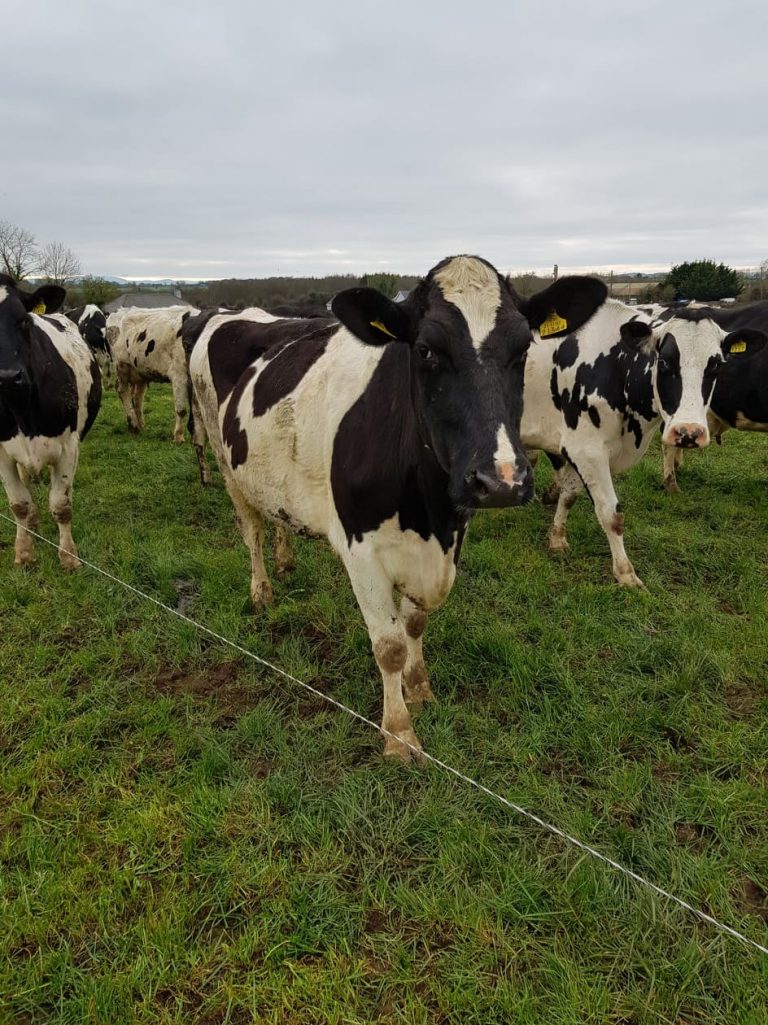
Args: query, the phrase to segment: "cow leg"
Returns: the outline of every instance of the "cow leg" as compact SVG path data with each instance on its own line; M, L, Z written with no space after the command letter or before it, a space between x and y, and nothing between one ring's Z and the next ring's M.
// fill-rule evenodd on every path
M175 421L173 439L176 444L184 444L184 426L187 413L188 391L186 377L175 374L172 380L172 390L174 399Z
M415 733L403 693L403 670L406 666L408 650L406 630L394 604L392 583L377 564L349 554L345 563L354 592L368 629L374 655L383 680L383 708L382 727L386 732L384 755L407 762L413 758L420 762L421 745Z
M190 411L189 418L189 429L192 443L196 453L199 475L201 484L207 487L211 482L211 474L206 460L205 449L207 437L202 415L193 391L189 398Z
M279 577L292 571L295 565L290 534L284 526L277 524L275 534L275 571Z
M676 477L676 470L682 464L683 458L683 450L669 445L662 445L663 465L663 482L665 490L669 493L676 493L680 491Z
M145 381L133 382L132 389L132 402L134 410L135 419L138 424L139 430L143 430L145 425L143 409L145 395L148 385Z
M115 372L115 387L123 407L126 417L129 429L132 433L138 433L141 428L137 419L133 401L133 390L130 382L128 370L118 363Z
M624 514L618 501L613 484L608 456L605 452L578 461L575 466L590 495L598 519L607 537L611 550L613 562L613 574L619 584L628 587L644 588L644 584L636 574L633 566L626 554L623 538L624 528Z
M252 571L250 589L251 600L255 610L272 602L273 596L271 585L265 568L263 543L264 537L264 527L262 515L248 503L231 477L225 472L225 484L235 507L237 523L251 557L251 567Z
M426 701L436 701L435 697L430 687L423 657L422 642L427 620L427 614L407 597L403 597L400 606L400 617L405 629L406 641L406 661L403 674L403 692L405 701L417 709Z
M546 453L547 457L551 464L553 469L553 477L551 483L542 494L541 499L543 505L556 505L559 499L562 483L562 472L566 464L563 458L552 453Z
M566 525L569 512L577 500L583 488L583 483L576 470L569 463L556 471L557 481L557 506L552 526L548 535L548 548L553 551L565 551L569 547L566 534Z
M0 475L16 524L16 531L14 565L30 565L34 560L33 537L27 530L36 530L38 525L38 513L32 497L19 472L19 468L13 459L0 449Z
M58 462L51 467L49 501L50 512L59 529L59 559L63 570L74 571L79 569L81 565L71 531L72 511L72 485L78 462L79 450L76 442L70 450L66 450Z

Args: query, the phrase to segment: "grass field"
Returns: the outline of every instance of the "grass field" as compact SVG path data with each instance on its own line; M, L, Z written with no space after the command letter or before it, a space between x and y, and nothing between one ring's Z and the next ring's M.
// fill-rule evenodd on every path
M384 764L378 735L86 568L72 577L60 572L55 551L37 543L38 564L30 570L13 569L13 527L0 520L0 1023L9 1023L429 1023L763 1025L768 1019L768 958L711 929L439 771ZM543 543L551 512L540 505L478 515L470 530L455 588L445 608L429 621L425 650L439 704L420 713L416 726L426 749L754 938L768 944L768 439L729 433L722 447L688 459L678 476L684 493L671 499L660 490L657 451L618 484L627 515L627 549L649 592L625 592L612 583L608 546L585 499L571 513L569 553L551 556ZM129 437L112 393L83 449L75 489L74 533L82 555L378 720L382 688L343 568L325 545L298 540L296 573L276 585L275 606L255 618L248 605L248 560L218 475L209 491L198 487L192 447L171 444L172 413L168 389L151 386L145 436ZM41 530L56 536L47 514Z

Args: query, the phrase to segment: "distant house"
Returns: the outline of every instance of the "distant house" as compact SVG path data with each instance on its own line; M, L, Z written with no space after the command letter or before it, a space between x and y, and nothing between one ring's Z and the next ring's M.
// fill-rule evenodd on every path
M400 289L397 293L394 298L394 302L401 302L405 300L409 295L409 291Z
M105 305L104 310L108 314L128 307L150 309L155 309L173 306L184 306L190 308L194 308L191 304L181 298L178 290L172 291L153 291L127 292L112 302Z

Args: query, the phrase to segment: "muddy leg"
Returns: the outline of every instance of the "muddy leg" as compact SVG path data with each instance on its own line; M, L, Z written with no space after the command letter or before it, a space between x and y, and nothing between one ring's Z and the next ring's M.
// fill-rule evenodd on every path
M407 597L403 597L400 607L400 617L405 629L407 654L403 677L403 691L405 701L417 709L426 701L436 701L429 683L427 672L423 657L422 642L428 616Z

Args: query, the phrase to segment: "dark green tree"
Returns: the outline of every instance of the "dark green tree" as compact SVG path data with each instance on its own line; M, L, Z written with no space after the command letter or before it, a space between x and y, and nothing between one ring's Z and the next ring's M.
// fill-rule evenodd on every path
M394 273L382 272L363 274L360 279L360 286L374 288L390 298L394 298L397 293L399 288L400 276Z
M79 284L79 290L84 304L95 304L102 306L114 300L120 294L120 290L114 283L99 277L89 275L82 278Z
M693 300L711 301L731 297L736 297L743 291L744 283L737 271L722 263L718 264L711 260L700 260L686 262L673 266L664 282L664 286L670 286L684 297Z

